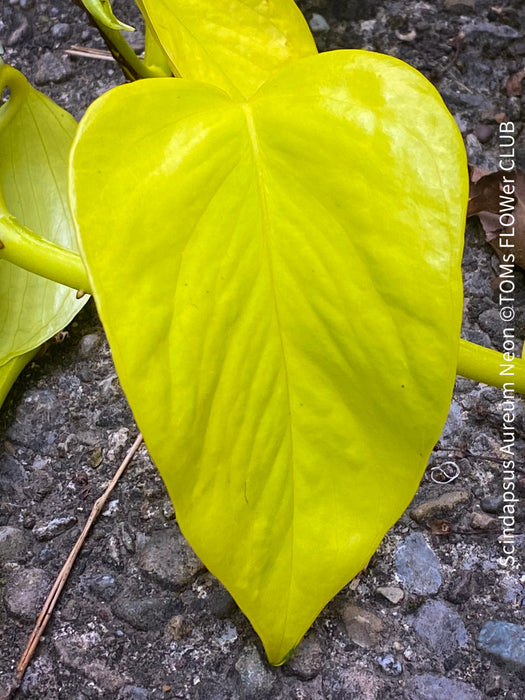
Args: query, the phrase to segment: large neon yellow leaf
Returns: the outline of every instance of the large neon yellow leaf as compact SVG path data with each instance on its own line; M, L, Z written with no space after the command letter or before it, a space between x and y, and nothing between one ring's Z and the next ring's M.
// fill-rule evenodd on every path
M249 96L278 69L291 60L316 53L316 46L305 19L293 0L164 0L136 0L148 23L169 58L175 75L210 83L222 88L234 97Z
M90 276L121 379L153 457L170 491L182 530L208 568L224 582L261 636L271 663L282 663L329 599L365 566L384 534L410 502L445 419L454 382L462 305L460 259L468 181L461 137L435 89L418 73L395 59L359 51L342 51L303 59L288 66L246 103L236 103L214 87L182 80L162 79L120 87L96 101L81 123L72 156L72 200Z
M19 223L52 242L68 248L76 249L76 236L67 201L68 154L76 128L74 118L41 93L32 88L20 72L4 64L0 64L0 93L6 87L10 88L10 98L0 109L0 228L0 232ZM6 366L0 377L0 397L4 395L14 380L14 375L23 368L23 356L28 361L35 354L31 352L67 325L86 302L88 297L81 300L75 299L75 291L20 268L0 258L0 367Z

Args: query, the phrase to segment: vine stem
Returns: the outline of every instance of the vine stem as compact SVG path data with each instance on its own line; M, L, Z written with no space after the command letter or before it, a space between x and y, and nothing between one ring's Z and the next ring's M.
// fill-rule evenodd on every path
M28 271L85 293L90 293L91 287L87 273L79 254L71 250L64 248L45 239L19 223L13 216L0 216L0 258L10 262Z
M520 393L525 394L525 360L517 357L511 362L507 362L503 354L498 351L489 349L462 339L460 341L457 373L462 376L480 382L501 388L505 385L512 386L512 390ZM509 374L502 374L503 371L509 371ZM511 369L507 370L509 365Z
M16 672L17 688L21 682L60 595L75 561L86 539L93 524L102 510L109 496L143 441L142 434L139 434L132 446L128 451L123 461L104 492L95 502L82 532L69 555L52 588L45 602L24 652L17 666Z

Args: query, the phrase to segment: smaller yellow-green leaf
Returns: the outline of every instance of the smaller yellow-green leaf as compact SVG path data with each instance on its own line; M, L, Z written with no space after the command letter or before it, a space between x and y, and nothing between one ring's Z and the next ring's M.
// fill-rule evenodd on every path
M110 29L121 31L135 31L133 27L122 22L116 18L113 12L111 4L109 0L80 0L84 6L97 22Z
M315 43L303 15L292 0L219 0L212 2L208 0L136 0L146 19L169 58L175 75L217 85L235 98L251 96L274 72L292 60L317 53Z
M0 67L0 93L6 86L10 91L10 98L0 109L0 221L4 232L16 232L18 223L51 242L76 251L77 246L67 199L67 173L69 149L76 130L76 122L70 115L45 96L31 87L21 73L3 63ZM35 349L69 323L87 301L87 297L78 301L74 290L29 272L3 258L0 252L0 366ZM10 243L6 241L2 254L8 254ZM17 362L5 371L10 375Z
M8 361L4 364L0 366L0 406L2 405L12 386L22 371L26 366L34 357L38 351L38 347L32 350Z

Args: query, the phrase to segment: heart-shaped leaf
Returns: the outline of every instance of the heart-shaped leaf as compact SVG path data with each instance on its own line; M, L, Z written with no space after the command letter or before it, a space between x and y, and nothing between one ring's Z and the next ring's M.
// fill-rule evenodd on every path
M305 19L293 0L168 0L136 0L148 23L169 58L175 75L210 83L222 88L234 97L249 96L278 69L291 60L317 53L316 46Z
M466 161L460 134L435 89L417 72L394 58L358 51L342 51L306 58L291 64L247 102L236 103L217 88L185 80L161 79L120 87L99 99L81 122L72 157L72 202L91 279L122 383L152 455L170 491L182 531L206 565L226 585L261 636L271 663L282 663L329 599L365 566L383 536L411 500L446 417L455 376L462 303L460 262L468 183Z
M0 220L7 228L16 224L13 217L20 223L50 241L68 248L77 249L76 237L67 199L68 157L76 126L74 118L41 93L32 88L20 72L4 64L0 64L0 94L7 86L10 90L9 100L0 107ZM71 321L88 299L77 300L73 290L27 271L0 258L0 315L2 331L0 338L0 367L7 365L0 377L0 393L5 394L14 379L14 372L22 370L23 362L14 359L24 355L28 361L34 355L32 351L55 334Z

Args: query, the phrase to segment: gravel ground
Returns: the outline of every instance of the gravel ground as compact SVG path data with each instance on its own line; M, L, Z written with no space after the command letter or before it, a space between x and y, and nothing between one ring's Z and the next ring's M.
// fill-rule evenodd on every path
M259 640L227 592L200 564L180 535L166 490L143 447L122 479L81 554L37 654L16 697L44 700L83 700L87 698L237 700L249 699L469 700L525 697L524 578L521 567L500 566L502 489L502 392L458 377L450 416L413 503L385 538L368 568L326 607L289 663L279 669L267 666ZM78 535L92 504L115 470L137 431L117 379L104 335L91 302L71 325L62 343L53 343L22 375L0 413L0 671L0 696L4 695L44 597ZM394 55L411 63L436 84L464 134L471 163L496 170L498 121L513 120L518 134L518 163L525 169L524 97L506 95L506 80L525 66L525 11L522 0L512 0L495 9L488 0L307 1L300 3L322 48L366 48ZM66 0L0 0L0 35L5 60L21 70L42 90L79 118L91 100L121 80L118 68L110 62L66 57L63 50L74 44L102 48L100 38L85 24L81 11ZM463 336L490 347L501 347L502 329L494 286L497 263L476 220L467 225L464 271L466 295ZM525 408L520 400L516 405L517 494L525 494ZM516 336L525 336L524 276L517 273ZM432 480L450 459L459 466L459 477L443 485ZM523 509L518 505L516 559L523 561ZM116 14L138 25L137 11L118 1ZM144 38L140 30L131 38L139 51Z

